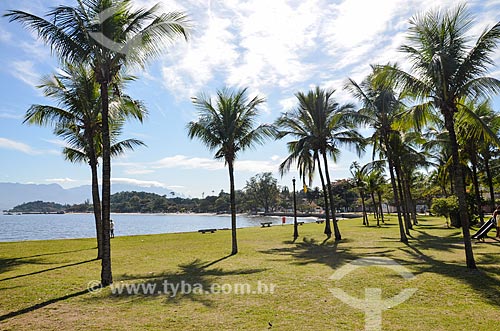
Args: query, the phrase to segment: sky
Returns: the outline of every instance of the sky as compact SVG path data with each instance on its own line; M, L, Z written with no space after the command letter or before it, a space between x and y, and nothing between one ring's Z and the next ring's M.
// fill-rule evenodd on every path
M267 102L260 107L259 123L271 123L283 113L293 108L296 103L294 94L299 91L306 92L315 86L336 89L334 97L341 104L355 101L342 89L348 76L359 82L370 72L370 64L398 63L405 66L405 56L397 50L405 41L409 19L414 15L433 8L448 8L456 5L456 0L352 0L336 1L314 0L227 0L223 1L197 0L135 0L136 7L149 7L159 2L163 12L182 10L187 13L192 23L191 37L188 43L182 40L170 45L165 53L143 69L131 69L139 79L127 87L126 93L135 99L143 101L148 110L148 118L142 123L130 122L126 124L122 138L141 139L147 145L112 160L112 183L124 183L167 188L187 197L200 197L229 191L228 169L199 141L188 139L186 125L197 118L197 113L190 98L201 94L213 95L217 89L225 87L237 88L248 87L249 94L264 97ZM90 168L85 164L75 164L65 161L61 153L65 143L53 134L50 127L40 127L23 124L23 116L32 104L55 104L37 89L42 77L57 72L58 62L48 47L18 23L9 23L5 16L0 18L0 182L34 183L41 184L57 183L66 188L90 184ZM278 141L269 140L263 145L240 153L235 165L236 189L242 189L251 176L264 172L272 172L280 185L291 187L292 178L299 175L294 167L282 178L278 173L278 165L287 157L286 138ZM470 34L477 37L485 29L500 20L500 0L477 0L466 2L476 19ZM43 17L54 6L63 4L76 5L76 0L1 0L0 14L10 9L20 9ZM372 160L370 151L360 158L352 151L345 148L336 163L330 162L331 179L350 178L349 167L354 160L364 164ZM492 67L489 75L500 79L500 67ZM495 63L500 63L500 50L494 54ZM495 108L500 106L499 98L494 98ZM362 129L360 133L368 134L370 130Z

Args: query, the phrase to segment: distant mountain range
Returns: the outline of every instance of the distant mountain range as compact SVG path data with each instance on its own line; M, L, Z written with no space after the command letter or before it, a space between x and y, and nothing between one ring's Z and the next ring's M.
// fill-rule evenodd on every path
M91 185L80 186L68 189L65 189L58 184L30 184L8 183L0 183L0 211L11 209L15 206L24 203L34 201L56 202L62 204L76 204L85 202L87 199L91 202ZM111 188L112 194L125 191L133 191L155 193L161 195L165 195L169 197L181 196L167 189L159 187L147 187L125 184L112 184Z

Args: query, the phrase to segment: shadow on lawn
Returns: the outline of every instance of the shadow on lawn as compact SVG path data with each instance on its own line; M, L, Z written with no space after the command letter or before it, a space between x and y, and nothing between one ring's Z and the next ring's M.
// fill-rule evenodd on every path
M87 248L81 249L76 250L66 251L50 253L39 254L28 256L19 257L11 258L0 258L0 274L11 270L19 266L27 264L54 264L51 262L45 262L38 257L41 257L55 255L59 255L89 250L95 250L95 248ZM8 279L18 278L19 276L13 277L4 279L0 279L0 281Z
M27 260L20 258L0 258L0 274L10 271L18 267L23 265L36 264L44 264L44 262L39 259L33 259Z
M280 248L277 248L261 251L261 253L281 256L290 256L294 258L291 263L298 265L305 265L311 263L319 263L327 265L334 269L342 265L347 262L360 258L361 254L353 252L349 245L352 241L348 239L344 239L340 242L332 241L316 241L316 239L304 237L302 242L297 242L294 244L290 241L285 241L284 244L293 244L293 246ZM392 249L382 250L385 247L370 247L374 251L363 253L361 257L374 256L383 256L393 251Z
M206 262L196 259L189 263L179 265L180 271L176 272L165 272L158 274L139 274L129 275L125 274L117 278L111 290L110 297L117 299L125 298L135 300L146 298L152 298L165 297L165 303L178 303L183 300L189 300L199 302L210 307L212 303L210 299L211 295L218 295L225 283L220 277L235 275L247 275L262 272L266 270L261 268L227 270L220 268L210 268L215 264L229 258L230 255L211 262ZM226 283L231 285L233 290L236 284Z
M411 266L413 273L416 275L424 273L433 273L456 279L456 281L464 282L481 295L484 299L489 301L492 305L500 306L500 288L498 279L492 276L500 274L499 258L498 255L490 253L484 254L476 254L475 257L479 270L471 270L466 268L465 264L448 263L438 260L423 252L428 250L453 252L458 250L463 252L463 240L454 233L450 235L442 237L434 236L420 230L416 230L420 235L414 240L399 249L425 263L412 262L407 260L399 260L400 263ZM492 245L499 245L499 242L493 242Z
M0 316L0 321L2 321L27 313L31 312L44 307L60 301L62 301L89 293L88 289L87 289L80 291L65 295L65 296L60 297L52 299L30 306L29 307L12 312L5 314Z
M57 302L62 301L85 294L89 293L88 289L79 291L56 298L50 299L22 309L5 314L0 316L0 321L1 321L34 311ZM52 264L54 263L42 261L38 259L33 258L46 255L52 255L68 253L77 251L66 251L66 252L42 254L27 257L4 259L0 259L0 270L3 272L7 271L24 264ZM47 272L79 265L95 261L95 259L92 259L59 266L28 273L0 279L0 282L25 277ZM4 290L21 287L23 286L15 286L11 287L2 287L0 290Z
M38 274L46 272L65 268L79 265L91 262L96 261L96 259L90 259L92 260L87 260L69 264L41 270L25 274L18 275L1 279L0 278L0 282L15 279L24 277ZM3 266L4 264L8 266L14 267L21 264L46 264L44 263L39 263L33 262L31 259L29 262L19 263L19 261L15 261L18 259L0 259L0 266Z
M322 243L313 239L304 238L302 242L294 243L290 241L283 242L290 246L260 251L263 253L278 256L291 256L290 264L304 265L310 263L321 263L335 269L349 262L362 257L379 257L384 256L392 258L402 265L410 267L414 274L430 273L439 274L467 284L487 301L496 306L500 306L500 287L498 278L493 275L500 275L500 255L491 253L482 254L477 252L475 255L479 270L470 270L465 267L465 262L455 263L449 263L435 259L426 252L436 251L463 254L463 240L459 229L443 236L434 236L428 233L425 229L440 229L442 226L425 225L421 224L414 228L412 238L408 244L401 243L399 248L388 248L383 245L366 247L353 246L352 241L346 240ZM396 250L401 250L415 259L396 258L391 253ZM475 245L493 245L500 248L500 240L489 238L489 242ZM381 237L382 241L389 241L394 242L395 237Z

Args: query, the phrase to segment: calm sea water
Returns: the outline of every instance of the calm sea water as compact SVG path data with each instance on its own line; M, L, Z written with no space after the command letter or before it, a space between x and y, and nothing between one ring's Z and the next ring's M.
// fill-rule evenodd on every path
M38 215L0 215L0 242L14 241L58 239L95 237L95 222L92 214L72 214L50 215L42 214ZM230 216L226 215L175 214L112 214L112 218L115 224L115 236L186 232L190 232L208 228L230 228ZM260 222L272 222L277 225L281 223L281 217L269 217L238 215L237 220L237 227L245 227L260 226ZM315 220L309 219L301 219L301 221L309 222ZM293 222L292 218L287 218L287 223Z

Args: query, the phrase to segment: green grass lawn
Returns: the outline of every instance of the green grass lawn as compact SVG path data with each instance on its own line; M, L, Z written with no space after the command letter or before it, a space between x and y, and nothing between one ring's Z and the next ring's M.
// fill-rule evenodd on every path
M500 241L488 237L485 243L474 243L474 251L479 271L468 271L465 266L460 229L446 229L443 218L422 217L407 246L399 242L397 224L394 218L381 227L363 227L359 219L341 221L342 242L324 241L323 225L311 223L299 227L300 239L291 243L293 227L289 225L266 228L248 228L238 230L240 254L230 257L230 231L219 231L213 234L192 233L121 237L112 240L112 262L115 290L132 285L144 286L138 294L113 294L109 287L97 293L89 293L86 287L89 282L100 279L100 262L95 260L95 240L88 239L0 243L0 330L161 330L363 330L365 326L365 313L360 306L353 308L333 295L329 289L338 288L354 298L365 299L365 288L381 288L383 299L389 299L408 288L418 289L408 300L382 312L382 330L498 330L500 323ZM404 279L394 270L381 266L365 266L352 271L340 279L329 279L335 272L355 259L386 257L398 262L416 277ZM176 294L164 291L165 280L171 285L196 287L195 293ZM254 293L233 293L239 284L247 284ZM153 295L144 293L145 286L155 291ZM203 293L212 289L215 293Z

